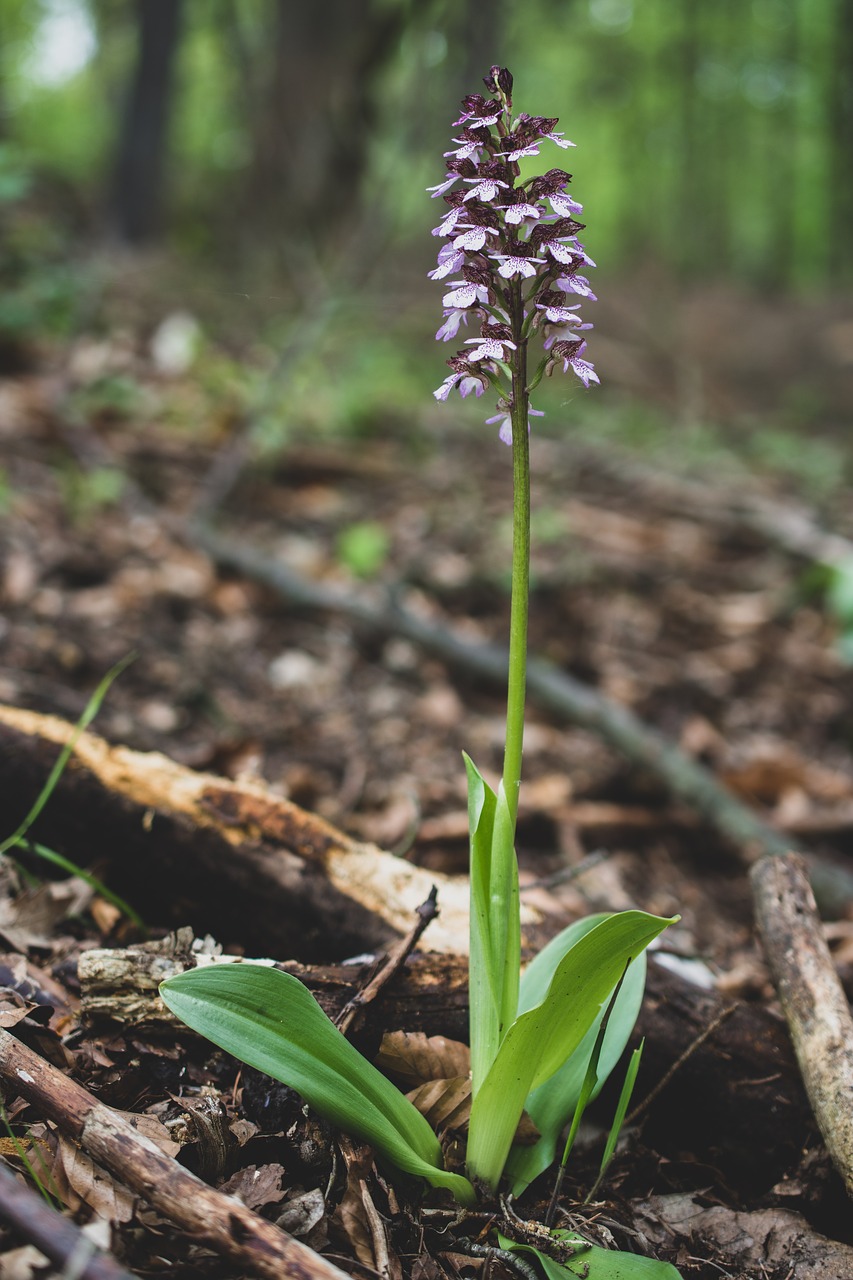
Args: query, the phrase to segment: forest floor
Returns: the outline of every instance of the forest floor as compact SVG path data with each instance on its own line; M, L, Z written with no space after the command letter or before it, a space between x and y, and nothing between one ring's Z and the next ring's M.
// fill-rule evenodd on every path
M193 537L187 519L209 496L224 442L220 430L177 430L140 410L81 401L56 354L0 382L0 431L6 475L0 577L0 702L76 720L101 676L132 650L138 655L111 689L94 729L112 742L165 753L184 766L238 778L254 777L348 833L436 873L463 874L467 859L464 749L492 779L500 771L504 710L500 689L424 652L409 639L373 631L342 614L303 609L247 576L219 567ZM781 831L837 866L853 853L853 669L845 662L843 626L826 604L827 574L733 514L756 498L780 513L808 509L815 524L853 538L853 517L839 487L824 494L817 514L791 475L744 470L734 478L701 456L679 469L585 437L532 439L534 502L531 649L660 730ZM215 516L219 532L280 560L308 580L372 601L392 586L408 607L476 642L503 642L507 627L510 477L509 452L481 433L453 430L452 413L438 410L418 440L381 433L350 441L296 441L264 465L237 464ZM629 764L611 745L530 699L517 847L529 901L556 896L565 915L630 906L682 918L665 942L703 984L731 1001L775 1009L774 993L754 930L748 876L741 852L670 794L654 768ZM798 1209L811 1230L850 1243L843 1198L813 1127L792 1166L746 1186L707 1135L705 1148L668 1130L662 1103L652 1132L637 1131L613 1170L615 1202L701 1192L703 1205L739 1210ZM61 1200L80 1222L114 1224L100 1236L137 1275L233 1276L240 1273L174 1230L149 1208L111 1208L101 1182L76 1168L67 1145L50 1138L44 1119L5 1090L9 1119L20 1142L43 1143ZM191 1051L88 1025L79 1033L71 1021L75 1076L103 1099L156 1117L170 1141L182 1111L175 1063ZM6 949L68 984L81 949L132 943L134 932L97 894L64 900L40 924L28 907L33 893L8 873L0 929ZM281 1117L275 1126L219 1060L214 1071L193 1049L192 1087L216 1088L250 1165L267 1169L254 1197L239 1163L218 1180L293 1232L310 1187L282 1156ZM303 1235L353 1273L458 1277L484 1264L451 1248L413 1264L413 1226L390 1236L391 1263L370 1256L363 1218L332 1214L347 1178L321 1161L321 1208ZM733 1270L724 1243L673 1238L667 1252L685 1277L823 1275L770 1259ZM842 905L827 928L843 979L853 975L853 905ZM146 902L146 922L155 933L186 922L203 935L205 919L175 920L166 882ZM331 963L346 959L333 935L323 956L290 933L274 958ZM29 1274L18 1237L7 1234L0 1276ZM134 357L139 381L159 379L141 347ZM246 945L252 929L242 920L219 942ZM594 854L580 876L560 885L558 873ZM12 1143L4 1137L3 1155L20 1168Z

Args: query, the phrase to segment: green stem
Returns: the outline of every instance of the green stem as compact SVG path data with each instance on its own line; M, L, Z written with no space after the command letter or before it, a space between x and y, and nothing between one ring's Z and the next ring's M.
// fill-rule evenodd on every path
M513 463L513 542L510 635L506 736L503 775L503 784L514 828L516 822L521 773L525 706L529 589L530 527L530 489L528 399L526 380L526 344L522 339L523 307L520 281L513 281L511 300L512 335L518 344L511 363L513 372L511 408Z

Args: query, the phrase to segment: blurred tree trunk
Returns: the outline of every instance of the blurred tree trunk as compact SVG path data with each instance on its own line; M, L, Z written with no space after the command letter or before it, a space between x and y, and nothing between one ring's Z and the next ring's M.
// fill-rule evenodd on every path
M128 95L116 158L111 212L114 226L120 238L128 243L139 244L155 239L159 228L162 203L164 164L171 109L175 59L179 44L184 0L136 0L137 56Z
M271 64L261 93L252 96L253 159L245 193L254 225L298 241L305 236L318 245L334 230L353 218L368 157L372 133L377 123L378 81L395 52L406 22L407 8L401 4L380 7L371 0L327 0L322 4L309 4L295 0L276 0L271 43ZM243 53L244 71L257 71Z

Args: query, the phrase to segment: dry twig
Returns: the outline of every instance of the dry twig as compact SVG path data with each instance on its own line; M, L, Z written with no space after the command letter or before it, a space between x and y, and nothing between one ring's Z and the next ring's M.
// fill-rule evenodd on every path
M849 1194L853 1196L853 1024L850 1009L825 940L802 858L794 854L759 860L751 874L758 926L779 997L787 1020L806 1090L826 1146Z
M62 1272L63 1276L80 1280L133 1280L132 1275L109 1256L100 1252L73 1222L48 1205L41 1197L17 1179L5 1163L0 1162L0 1218L14 1229L15 1235L31 1244Z
M237 1200L214 1190L163 1153L124 1118L94 1099L86 1090L15 1039L9 1032L0 1028L0 1075L10 1089L24 1098L74 1140L98 1163L187 1233L265 1280L346 1280L345 1273L271 1223L259 1217Z

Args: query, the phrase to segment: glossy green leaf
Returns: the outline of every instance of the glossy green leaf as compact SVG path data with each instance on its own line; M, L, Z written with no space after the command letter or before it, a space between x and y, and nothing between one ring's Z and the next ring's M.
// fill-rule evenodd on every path
M587 1066L605 1011L604 1004L577 1048L551 1078L529 1094L524 1107L541 1135L534 1144L512 1149L506 1167L512 1177L513 1194L517 1196L554 1162L560 1133L577 1107ZM598 1081L590 1097L594 1099L618 1062L631 1035L642 1003L646 973L646 953L640 953L629 966L606 1028L597 1070ZM576 922L557 935L533 960L521 977L518 1009L524 1013L544 999L558 964L573 946L612 913L596 913Z
M517 860L514 845L514 824L502 781L498 789L492 841L490 877L490 933L493 958L499 973L499 1037L501 1041L517 1017L521 959L520 936L520 908Z
M496 794L487 784L467 754L465 760L468 776L470 848L470 1028L472 1075L472 1092L474 1096L488 1073L503 1037L516 1016L519 984L520 945L518 875L513 840L513 823L502 785Z
M682 1280L681 1273L671 1264L634 1254L605 1249L589 1243L579 1233L554 1229L552 1236L567 1246L576 1248L578 1252L559 1263L542 1251L532 1246L511 1241L499 1234L498 1238L501 1248L514 1252L522 1252L534 1255L540 1264L547 1280L609 1280Z
M492 960L489 926L489 872L496 800L496 796L480 774L470 757L464 755L468 781L468 803L470 858L469 979L469 1014L472 1084L472 1093L478 1090L496 1054L499 1040L500 996Z
M557 1072L582 1041L619 979L628 961L638 955L672 920L628 910L601 921L575 943L558 964L543 1001L519 1016L502 1042L495 1060L472 1105L469 1133L468 1170L494 1189L498 1184L527 1096Z
M345 1132L363 1139L402 1171L422 1177L434 1185L448 1188L462 1204L472 1205L475 1197L467 1178L444 1171L439 1142L426 1120L402 1094L348 1042L327 1017L306 987L291 975L264 966L247 964L217 965L193 969L165 981L159 989L165 1004L186 1024L235 1057L295 1089L319 1113Z

